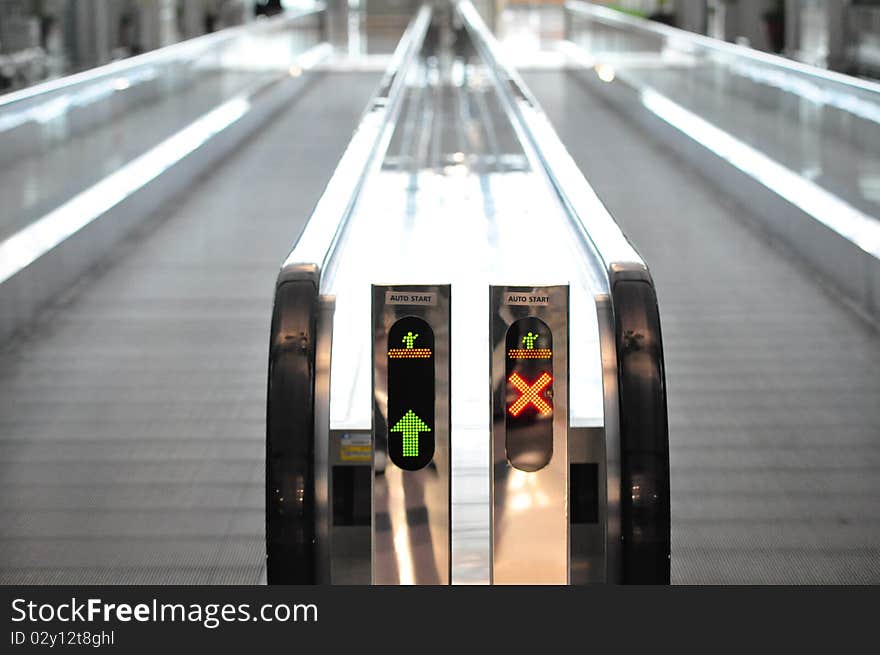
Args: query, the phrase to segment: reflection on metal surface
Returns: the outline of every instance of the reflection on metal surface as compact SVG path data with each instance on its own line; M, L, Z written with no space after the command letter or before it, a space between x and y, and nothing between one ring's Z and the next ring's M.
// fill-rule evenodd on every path
M614 81L616 76L614 67L607 64L597 64L595 67L596 73L600 80L609 83Z
M243 117L250 110L252 95L265 87L266 82L232 98L205 114L138 157L118 168L110 174L12 235L0 243L0 285L4 282L133 194ZM298 57L298 65L306 68L314 66L328 52L324 46L317 46Z
M854 90L863 90L873 93L880 92L880 84L808 65L794 60L665 25L660 22L642 19L592 3L575 0L568 0L565 4L565 9L586 19L599 21L615 30L616 37L615 49L646 50L660 49L668 42L670 52L696 52L700 50L708 51L720 57L730 58L814 78L828 83L839 84ZM632 47L635 43L641 47ZM610 39L606 43L612 43Z
M608 486L606 468L606 440L604 430L600 426L591 428L571 428L569 434L569 463L570 479L569 483L570 565L570 581L572 585L612 582L619 582L619 577L609 575L608 566L607 524L611 518L607 511Z
M373 395L373 440L374 444L372 580L374 584L449 584L451 580L450 494L451 490L450 390L450 286L394 286L372 287ZM432 350L432 358L391 358L388 345L403 340L408 346L420 342ZM409 298L419 294L431 294L434 304L387 304L388 292Z
M618 369L613 308L610 295L601 294L596 297L596 309L599 326L604 407L604 449L606 498L605 507L605 581L612 584L619 584L622 575L621 519L621 479L620 432L620 405L619 386L617 373Z
M748 145L657 92L646 88L641 93L642 104L650 111L669 124L687 135L763 185L769 188L825 225L851 241L870 254L880 258L880 221L860 211L841 198L824 189L812 181L785 167L758 150Z
M571 424L593 426L602 423L603 402L596 313L593 297L607 289L604 266L542 173L542 160L527 153L512 122L521 120L507 105L488 63L476 52L468 30L458 31L451 51L443 49L435 60L422 55L407 76L399 117L389 138L380 144L381 167L371 166L345 228L336 241L321 281L322 292L338 297L334 328L331 424L334 430L368 429L371 424L371 344L364 317L369 315L370 284L398 280L413 284L442 280L454 286L451 333L469 335L457 341L451 356L453 370L467 371L489 358L489 327L472 317L485 315L490 283L530 284L568 282L571 286L571 330L580 337L570 345ZM489 578L489 450L490 418L486 411L486 379L478 375L459 375L452 388L453 487L454 583L487 583ZM590 203L577 205L585 218L604 238L610 254L620 252L638 258L594 193ZM329 244L339 223L329 204L343 212L359 172L350 167L346 178L330 185L314 217L327 219L321 228ZM572 161L568 181L579 194L593 194ZM369 123L359 129L351 148L370 149L362 131L376 127ZM295 257L322 239L302 236ZM516 503L543 502L539 497L520 496ZM377 451L377 465L385 456Z
M385 491L389 500L387 504L387 511L391 527L393 546L393 556L389 562L381 562L377 570L374 556L373 575L373 584L394 584L394 578L386 578L383 572L382 563L391 564L397 575L397 583L401 585L413 585L418 583L411 553L412 547L407 517L407 510L405 493L401 493L403 488L402 471L395 468L386 466L385 471L386 478ZM381 490L375 497L381 499ZM374 540L378 539L374 528ZM376 545L374 541L374 555L376 552Z
M492 427L491 512L491 582L495 584L569 584L569 549L568 447L569 431L568 392L569 286L535 287L493 287L490 291ZM516 340L535 344L530 335L544 335L543 345L552 350L553 360L513 360L508 357L513 331ZM522 393L519 399L511 397L509 379L516 375L527 383L512 385ZM548 299L538 304L513 304L520 297ZM544 391L553 380L552 394Z
M399 109L406 76L413 60L417 57L424 34L430 21L431 11L427 6L423 6L404 34L394 54L377 96L365 114L305 228L285 262L284 267L305 263L317 263L322 271L322 281L332 274L331 267L336 243L347 225L353 208L365 180L376 164L375 160L383 154L390 138Z
M792 74L787 71L753 64L746 61L733 60L727 63L731 71L754 82L796 95L818 106L826 106L835 108L876 123L880 123L880 95L872 99L847 91L823 85L800 74ZM877 93L880 94L880 88L876 88Z
M315 502L316 526L316 582L320 584L330 584L332 580L330 557L332 549L331 518L332 514L329 469L330 471L330 419L329 415L330 373L331 369L330 362L335 298L325 296L320 298L316 326L314 404L315 409L314 414Z
M134 82L144 67L161 66L191 62L203 57L208 57L219 49L243 39L249 39L248 47L240 48L237 53L246 57L246 61L254 65L262 59L262 66L272 65L272 59L260 56L266 53L259 48L261 40L264 44L271 42L273 33L281 32L306 17L319 15L324 8L323 3L303 3L300 8L288 10L282 15L275 18L229 28L190 39L139 55L127 58L71 75L48 81L17 91L0 96L0 110L4 110L9 106L53 93L57 91L79 89L97 83L102 84L106 78L116 76ZM256 34L258 39L251 38Z
M880 253L880 198L874 181L880 170L880 154L877 126L880 121L880 84L824 70L748 48L712 39L582 2L567 2L568 32L561 48L577 65L594 68L615 67L615 77L636 90L646 108L788 202L875 257Z
M225 103L155 147L20 231L0 243L0 285L8 279L151 181L220 132L241 118L251 108L248 97L239 97Z
M555 132L549 119L526 87L518 73L502 56L500 45L485 25L471 2L464 0L456 6L485 59L492 64L486 68L494 78L522 146L534 169L542 172L552 186L565 210L566 217L578 236L591 252L584 258L593 282L592 289L607 290L609 267L613 264L645 265L583 175Z
M369 585L371 580L371 536L372 436L370 432L334 432L330 433L329 445L330 483L330 504L332 519L330 527L330 548L331 584L350 584Z
M406 95L381 168L372 172L352 212L351 228L339 242L322 280L322 289L339 297L336 333L346 335L334 342L334 362L346 362L346 373L333 376L333 399L332 419L334 429L362 428L369 425L370 350L358 322L368 313L369 283L403 278L412 283L443 279L462 289L454 296L453 320L456 330L471 334L476 343L488 340L488 332L481 338L467 317L484 312L487 285L503 281L529 284L539 270L542 282L569 281L577 291L572 293L572 328L584 337L571 346L577 365L570 384L577 392L572 409L573 420L591 424L602 415L600 370L593 296L603 290L604 270L550 187L528 159L485 61L473 54L467 32L460 33L461 50L472 53L466 58L442 55L435 62L422 59L407 78ZM453 432L489 425L478 407L483 390L478 380L457 380L463 398L457 405ZM610 236L602 244L618 244L627 256L637 257L594 194L592 203L583 210L600 236L607 223ZM323 203L344 204L343 187L352 188L350 179L334 194L325 194L316 215L324 216ZM580 194L591 193L573 162L573 187ZM452 355L467 368L473 359L457 352ZM307 245L311 223L296 249ZM325 233L332 234L333 226L328 219Z

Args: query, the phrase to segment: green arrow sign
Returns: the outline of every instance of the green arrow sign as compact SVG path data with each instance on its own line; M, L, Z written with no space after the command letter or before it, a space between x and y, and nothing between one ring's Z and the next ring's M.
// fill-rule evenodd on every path
M420 432L431 432L430 427L423 422L412 410L408 410L404 416L391 428L391 432L403 432L403 447L402 449L404 457L417 457L419 449L418 437Z

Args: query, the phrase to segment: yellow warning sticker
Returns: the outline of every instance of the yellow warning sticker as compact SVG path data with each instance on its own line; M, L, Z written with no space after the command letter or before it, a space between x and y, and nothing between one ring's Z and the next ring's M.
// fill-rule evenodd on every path
M370 463L372 456L372 451L370 435L346 435L342 437L340 445L340 459L344 462L353 462Z

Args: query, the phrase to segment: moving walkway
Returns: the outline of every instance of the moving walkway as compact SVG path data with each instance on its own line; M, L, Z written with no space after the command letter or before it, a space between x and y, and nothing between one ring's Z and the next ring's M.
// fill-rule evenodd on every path
M270 338L266 458L266 529L268 583L668 583L670 570L668 438L663 353L656 294L648 268L584 179L520 77L500 58L498 45L471 4L464 1L447 10L422 8L407 29L380 87L277 280ZM409 401L427 409L410 414Z

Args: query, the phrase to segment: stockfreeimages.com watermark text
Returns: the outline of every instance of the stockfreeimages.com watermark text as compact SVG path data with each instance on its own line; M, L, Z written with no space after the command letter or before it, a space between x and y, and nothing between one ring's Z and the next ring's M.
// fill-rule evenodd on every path
M140 603L110 603L98 598L80 600L72 597L69 601L40 603L21 598L12 600L12 622L33 624L50 623L71 623L104 624L137 622L142 623L187 623L198 624L207 629L214 629L226 623L254 622L279 623L295 622L318 623L318 607L314 604L271 603L254 606L249 603L172 603L160 602L156 599Z

